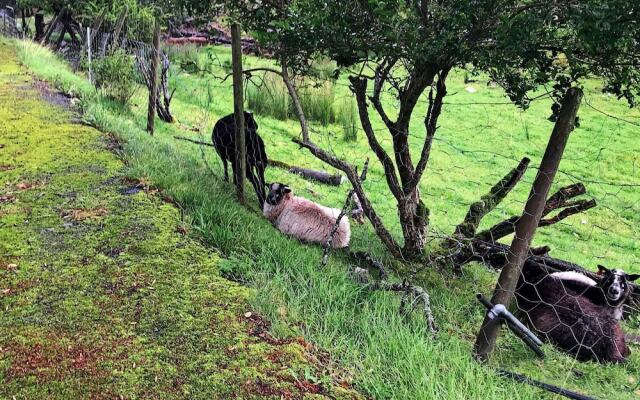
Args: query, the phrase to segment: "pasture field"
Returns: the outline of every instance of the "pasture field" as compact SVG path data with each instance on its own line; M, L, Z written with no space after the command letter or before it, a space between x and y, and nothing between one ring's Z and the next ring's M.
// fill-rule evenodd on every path
M232 112L231 80L221 81L229 66L230 50L220 47L202 49L198 57L209 72L185 72L174 66L169 86L176 88L172 110L179 122L170 125L156 121L157 131L153 138L146 133L146 94L141 88L128 108L117 105L97 95L84 76L75 75L49 52L27 42L16 42L21 61L35 74L56 84L60 90L80 95L85 121L120 138L129 176L150 183L175 199L200 237L224 256L218 267L227 276L257 289L250 303L273 323L272 332L279 337L302 336L328 351L342 365L352 370L356 387L373 398L446 398L450 399L495 398L539 399L541 391L496 377L493 367L500 367L601 398L639 399L640 346L632 345L633 354L628 364L615 366L580 363L546 346L547 360L538 360L514 337L503 333L489 368L476 364L469 354L484 312L474 299L475 292L491 293L497 274L478 264L469 264L460 278L447 271L423 270L417 282L429 290L440 333L433 339L425 333L424 322L416 316L407 322L397 314L398 298L391 294L373 292L354 283L346 273L351 265L348 256L333 254L327 268L320 270L321 249L282 236L260 216L256 206L249 210L235 204L232 186L222 181L222 167L213 150L173 139L177 135L208 141L215 120ZM594 271L597 263L639 272L640 174L638 170L640 113L622 102L601 94L596 79L586 85L586 101L580 112L581 127L573 133L555 187L582 181L599 207L539 231L534 243L550 245L553 256L577 262ZM549 99L535 100L525 113L510 105L500 89L488 86L486 80L464 84L462 71L449 76L447 98L429 166L420 187L431 213L431 251L437 251L440 239L451 233L472 204L523 157L530 156L534 167L540 160L551 129ZM363 134L358 131L356 141L345 141L339 124L313 125L313 141L358 165L372 157L365 188L389 229L399 237L395 208L380 167L368 148ZM300 134L297 122L255 115L270 158L291 164L331 170L290 140ZM340 207L348 189L347 185L337 188L311 183L277 168L267 169L267 180L286 182L298 193L328 206ZM400 271L425 266L401 265L390 260L368 224L353 227L352 249L369 251ZM532 167L518 187L485 222L483 227L520 212L536 170ZM412 143L418 145L424 140L422 122L426 104L422 101L412 120ZM333 84L336 108L350 97L345 78ZM245 68L273 64L268 60L245 57ZM385 146L391 146L380 121L374 123ZM624 323L627 330L636 331L640 326L638 317ZM386 107L393 110L394 100L385 98Z

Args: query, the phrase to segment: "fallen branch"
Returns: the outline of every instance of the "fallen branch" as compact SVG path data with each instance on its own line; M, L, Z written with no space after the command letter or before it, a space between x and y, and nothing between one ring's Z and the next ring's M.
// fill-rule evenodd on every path
M327 265L330 250L332 247L335 235L338 229L341 219L346 215L348 208L351 203L351 199L355 192L355 189L350 189L348 193L342 209L336 220L333 226L328 239L325 245L321 264L323 267ZM366 178L367 173L368 169L369 160L368 158L365 162L362 172L359 178L360 185Z
M406 279L401 283L391 283L386 281L387 275L385 268L380 262L372 258L369 254L362 252L356 252L350 254L360 262L365 262L371 267L379 271L379 278L372 281L369 274L368 269L357 267L353 270L353 274L357 281L362 284L370 284L370 288L374 290L379 290L395 292L402 292L399 310L400 314L406 318L422 303L422 313L425 319L429 333L434 336L437 332L437 328L431 307L429 294L423 287L410 284Z
M205 142L192 139L180 136L174 136L174 139L186 141L204 146L215 147L212 143Z
M351 213L351 218L358 222L360 224L364 224L365 221L364 216L364 210L357 194L358 193L354 193L353 198L352 196L353 205Z
M315 170L310 169L296 166L290 165L281 161L269 159L268 162L269 165L281 168L287 170L287 171L301 176L306 179L314 180L328 185L337 186L341 185L343 180L343 176L338 174L329 174L328 172Z
M423 303L422 311L426 321L430 332L433 336L437 333L437 329L430 304L430 298L428 293L423 287L411 285L406 280L401 284L387 284L382 286L380 289L392 291L403 291L404 293L401 300L400 313L405 316L408 316L410 311L413 311L420 301ZM406 309L406 304L410 297L413 296L409 310Z

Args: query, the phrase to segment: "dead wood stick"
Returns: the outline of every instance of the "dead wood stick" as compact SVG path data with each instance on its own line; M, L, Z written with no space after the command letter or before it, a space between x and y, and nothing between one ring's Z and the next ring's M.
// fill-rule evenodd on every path
M211 143L205 142L192 139L180 136L174 136L174 139L186 141L197 144L212 147L216 147Z
M387 281L388 276L382 263L374 259L368 253L362 252L355 252L351 254L358 262L365 262L368 266L378 270L379 277L372 282L370 276L368 269L357 267L352 271L355 279L362 284L367 284L371 289L395 292L402 292L399 310L400 314L406 318L408 318L411 312L422 302L422 313L427 323L427 327L431 335L437 334L437 328L431 307L429 294L423 287L410 284L406 278L402 283L392 283Z
M543 214L543 217L547 215L554 210L561 208L566 205L568 200L575 197L582 195L586 193L586 188L583 183L578 183L569 185L560 189L547 200Z
M118 17L113 34L111 46L109 50L111 54L118 48L120 39L120 35L123 28L128 15L128 7L129 6L125 5Z
M351 199L355 192L355 189L350 189L348 193L342 209L336 220L333 226L328 239L326 243L325 243L323 255L321 263L322 267L326 266L331 248L334 240L335 235L338 229L341 219L346 215L348 208L351 203ZM364 165L362 172L359 178L359 182L362 183L366 178L369 162L368 157Z
M474 236L483 217L493 210L510 192L517 184L527 170L530 160L529 158L525 157L520 162L517 167L512 170L506 175L495 185L491 188L490 192L483 196L479 201L472 204L469 209L465 217L463 222L456 227L454 235L455 238L470 238Z
M66 12L66 8L62 8L50 23L41 41L40 40L40 45L44 45L47 44L51 35L54 31L60 19Z
M351 217L359 223L362 224L364 223L364 210L357 194L355 192L352 198L354 206L351 213Z
M561 188L547 200L542 216L547 216L552 212L559 209L564 209L553 217L541 219L538 226L545 227L553 225L571 216L588 210L597 206L596 200L579 200L571 202L569 200L575 197L586 193L586 189L582 183L577 183ZM494 242L506 236L515 232L515 228L519 220L519 216L513 216L476 235L476 238L481 241Z
M409 284L406 279L401 284L395 283L380 283L379 288L383 290L399 292L403 292L400 307L400 313L404 316L408 316L410 312L414 310L421 301L423 303L422 312L427 323L427 327L432 335L437 334L437 329L431 308L430 301L430 297L427 291L422 287ZM412 295L413 299L411 301L409 309L407 311L407 303Z

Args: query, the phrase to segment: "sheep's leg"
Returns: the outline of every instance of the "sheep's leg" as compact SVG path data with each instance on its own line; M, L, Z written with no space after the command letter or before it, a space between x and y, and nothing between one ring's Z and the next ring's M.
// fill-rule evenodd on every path
M214 141L214 145L216 152L220 158L223 164L224 172L224 178L225 182L229 182L228 170L227 159L228 158L224 157L221 151L218 147L215 147L215 143ZM232 165L233 167L233 163L232 161Z
M228 166L227 161L223 159L224 174L224 178L225 182L229 182L228 170Z
M250 181L256 193L258 200L260 208L262 208L264 204L266 196L265 191L264 185L261 185L258 178L255 175L251 166L247 165L246 172L247 179Z
M264 174L265 170L264 166L260 167L257 166L256 169L258 174L259 184L260 190L264 199L266 200L266 181L265 176Z

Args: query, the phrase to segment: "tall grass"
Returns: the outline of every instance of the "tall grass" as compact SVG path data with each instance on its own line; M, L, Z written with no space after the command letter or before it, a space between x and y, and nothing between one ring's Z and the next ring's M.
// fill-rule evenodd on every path
M290 114L290 102L288 93L286 88L280 77L273 74L268 73L259 79L250 80L246 88L246 98L247 106L250 110L259 115L272 117L281 120L285 120L289 118Z
M306 117L311 121L319 122L322 126L326 126L336 121L336 116L333 105L335 97L334 92L334 84L330 81L321 81L317 83L313 82L303 82L298 92L301 105Z
M357 106L352 97L344 97L340 102L336 112L337 121L342 128L344 140L350 142L356 141L360 124L358 114Z
M296 114L286 87L279 76L267 73L259 79L251 80L246 88L246 97L247 107L258 115L267 116L282 120L287 120ZM334 84L330 81L321 81L317 83L310 81L302 81L299 85L298 93L301 105L306 117L310 121L319 122L324 127L337 121L336 114L334 108Z
M334 73L337 67L335 62L330 60L326 58L321 58L314 60L308 74L321 80L334 80Z

